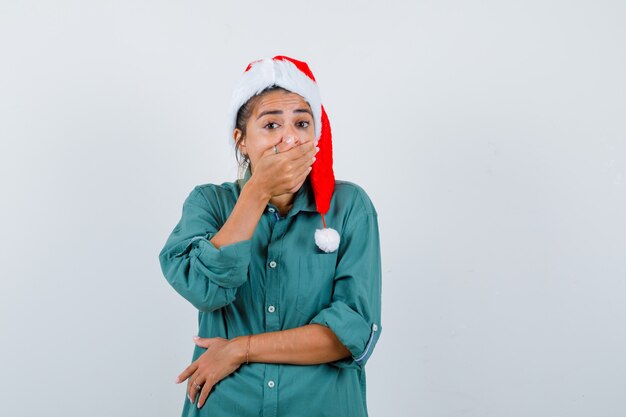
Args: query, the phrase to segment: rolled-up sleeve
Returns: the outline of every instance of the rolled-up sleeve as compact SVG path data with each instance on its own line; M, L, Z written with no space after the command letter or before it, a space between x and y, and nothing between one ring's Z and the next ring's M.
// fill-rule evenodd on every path
M172 231L159 255L159 259L162 271L166 279L173 288L199 310L209 312L220 308L232 302L236 296L236 290L248 279L248 269L251 257L251 240L244 240L217 248L209 241L219 231L220 223L216 215L215 203L211 204L200 188L196 186L183 203L182 216Z
M330 305L319 313L309 322L326 326L330 328L351 353L351 356L327 364L337 367L363 369L373 352L382 331L381 320L382 274L377 214L368 198L364 209L353 215L342 234L335 274L333 295Z

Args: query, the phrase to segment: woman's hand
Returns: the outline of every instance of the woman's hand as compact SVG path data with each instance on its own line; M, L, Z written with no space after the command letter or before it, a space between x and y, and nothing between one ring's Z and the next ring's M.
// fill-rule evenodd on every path
M239 368L244 361L237 345L227 339L219 337L213 338L194 338L197 345L208 349L199 358L188 366L179 376L176 381L178 384L188 379L187 391L190 402L193 403L199 390L196 385L201 385L201 390L197 404L197 408L202 407L214 385Z
M259 185L270 197L277 196L287 193L294 193L301 187L310 171L314 160L314 156L318 150L313 140L305 142L300 142L299 138L287 137L277 144L278 153L274 152L273 146L267 149L262 155L254 167L254 171L252 176Z

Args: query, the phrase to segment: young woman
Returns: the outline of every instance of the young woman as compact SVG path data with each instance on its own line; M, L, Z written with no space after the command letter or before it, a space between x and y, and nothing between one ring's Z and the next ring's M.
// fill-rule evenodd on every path
M174 289L198 309L199 331L191 363L175 381L188 383L183 416L195 415L239 417L278 416L367 416L365 366L381 334L381 268L377 213L365 190L354 183L333 178L330 124L320 99L317 84L306 63L283 55L251 62L233 94L231 113L235 151L243 157L244 178L220 184L207 183L195 186L183 204L182 215L158 256L164 276Z

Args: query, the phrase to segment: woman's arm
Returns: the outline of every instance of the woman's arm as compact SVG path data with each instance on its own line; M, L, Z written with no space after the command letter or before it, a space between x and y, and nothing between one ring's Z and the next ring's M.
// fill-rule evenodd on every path
M234 207L231 213L224 224L210 241L218 249L223 246L245 240L249 240L253 235L257 225L270 198L258 185L255 178L251 177L243 187Z
M251 258L251 240L243 240L217 248L209 241L219 232L220 220L217 215L217 203L206 197L216 194L213 186L204 188L196 186L183 203L182 214L179 221L170 234L159 255L159 261L164 276L172 287L200 311L210 312L229 304L235 299L237 290L248 278L248 269Z
M313 156L317 151L313 141L301 143L299 139L293 141L280 142L277 146L278 154L274 154L273 146L265 150L255 169L255 175L251 176L244 186L230 215L216 235L210 241L216 248L252 238L253 234L266 206L273 195L281 195L286 192L295 193L302 185L310 171L310 167L313 162ZM297 146L302 146L297 151L293 148Z
M216 205L199 187L195 187L183 204L183 212L180 220L168 238L159 255L159 260L164 276L176 291L193 304L199 311L210 312L223 307L235 299L237 290L248 278L248 270L251 257L251 239L271 195L280 195L285 183L290 185L294 179L304 181L306 176L294 176L289 164L298 159L308 159L308 155L313 152L313 145L303 146L296 152L287 152L294 151L294 143L280 143L277 147L281 151L276 155L271 148L266 152L267 156L260 159L261 167L245 184L229 216L222 226L216 213L219 209ZM270 165L269 169L263 170L263 165ZM310 168L310 160L305 165Z
M317 324L308 324L308 325L280 331L261 333L248 336L237 337L229 340L233 347L234 355L238 358L238 362L242 364L246 362L246 353L248 340L250 336L250 346L248 356L248 362L280 363L307 365L325 363L341 359L350 355L350 351L340 342L330 328Z
M350 351L339 341L330 328L317 324L310 324L303 326L281 331L262 333L237 337L229 340L220 337L212 338L196 338L196 345L207 349L199 358L188 366L176 379L176 384L187 380L187 392L189 400L193 403L197 395L202 390L197 405L201 406L214 385L246 363L246 352L248 352L248 362L282 363L306 365L320 364L339 360L350 355ZM248 350L248 340L251 346Z

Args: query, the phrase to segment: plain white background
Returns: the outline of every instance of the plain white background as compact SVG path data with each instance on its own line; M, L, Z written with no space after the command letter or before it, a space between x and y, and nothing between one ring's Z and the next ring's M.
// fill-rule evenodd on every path
M43 1L0 0L0 151L2 230L0 297L0 416L180 416L186 388L172 381L189 364L197 322L195 309L171 289L159 269L158 254L181 212L182 202L197 183L232 181L238 175L225 119L232 87L249 61L282 53L308 62L316 76L333 129L336 177L361 184L378 209L383 257L383 333L367 367L370 416L480 417L555 416L624 416L623 379L625 374L626 274L626 4L621 1L409 1L361 2Z

